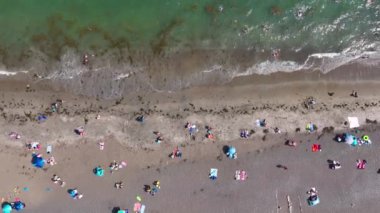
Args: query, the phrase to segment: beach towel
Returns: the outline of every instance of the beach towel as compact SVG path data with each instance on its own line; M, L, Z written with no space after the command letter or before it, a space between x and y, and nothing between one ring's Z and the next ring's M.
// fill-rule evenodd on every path
M138 213L144 213L145 211L145 205L142 205L140 209L140 212Z
M352 128L356 128L360 126L359 123L358 118L356 117L348 117L349 127Z
M134 209L133 207L135 213L136 212L140 212L142 204L141 206L141 203L137 202L134 204Z
M235 179L237 180L241 180L243 181L247 179L247 175L246 171L242 170L236 170L235 175Z
M218 173L218 169L216 168L211 168L210 171L209 178L213 180L217 179Z
M39 121L37 122L41 122L39 123L46 121L47 120L47 116L43 115L38 115L36 119Z
M321 150L321 145L319 144L313 144L312 147L312 152L322 151Z
M52 152L52 145L47 145L46 151L48 155L49 154Z
M366 161L362 160L358 160L357 163L357 169L365 169L366 163Z

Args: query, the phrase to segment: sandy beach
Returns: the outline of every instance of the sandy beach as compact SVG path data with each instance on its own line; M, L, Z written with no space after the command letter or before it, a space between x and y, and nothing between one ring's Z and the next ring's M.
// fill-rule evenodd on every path
M115 100L102 100L60 92L42 84L31 84L30 88L26 90L27 81L1 80L0 122L2 127L0 158L2 162L0 181L1 198L11 203L17 197L27 204L26 212L110 212L116 207L132 209L138 195L142 198L142 203L146 205L146 212L326 212L377 212L378 162L377 153L380 148L376 142L380 139L377 122L380 118L379 83L375 81L353 81L337 82L325 80L313 81L294 81L290 83L256 84L244 83L245 79L222 86L198 87L174 93L159 93L143 92ZM46 157L54 156L58 164L40 169L34 168L31 161L33 151L26 149L25 144L38 140L42 148L37 152ZM355 147L333 141L336 132L350 132L360 136L368 134L374 144ZM321 201L316 207L308 207L306 200L309 187L317 187ZM142 190L146 184L151 184L156 180L160 180L162 189L153 197ZM107 168L113 160L127 162L127 167L111 174ZM237 160L228 159L222 149L228 145L236 146L238 154ZM66 190L77 187L85 196L80 200L72 200ZM346 122L349 116L358 117L361 127L355 130L350 130ZM192 138L184 127L187 121L196 125L200 131ZM234 180L235 170L246 170L249 178L242 182ZM368 160L368 167L364 170L357 170L354 162L359 158ZM59 175L67 184L63 189L50 180L54 174ZM182 159L172 159L168 156L178 145L183 153ZM209 168L219 168L219 177L214 182L208 178ZM330 169L327 160L339 160L343 168L335 171ZM58 112L51 113L50 106L58 99L62 99L63 103ZM92 171L98 165L106 169L104 177L96 177ZM311 96L317 101L312 109L305 108L304 101ZM205 126L211 126L216 139L212 140L205 137L206 131ZM254 133L247 139L241 139L239 133L242 128ZM311 122L318 127L316 132L306 133L305 126ZM283 145L288 138L299 142L297 148ZM322 144L322 152L311 152L312 143ZM40 112L48 116L46 121L38 122L34 119ZM73 130L83 125L86 135L78 136ZM13 131L20 133L21 139L13 140L7 135ZM160 132L164 140L159 144L155 143L155 131ZM256 119L266 119L266 128L256 126ZM125 187L119 190L114 188L114 183L123 180ZM53 151L49 156L45 151L48 144L53 145ZM139 123L135 118L144 114L144 123ZM353 89L359 92L357 98L350 96ZM105 150L99 150L99 142L105 142ZM281 169L276 165L285 165L287 170ZM274 133L277 126L282 133Z

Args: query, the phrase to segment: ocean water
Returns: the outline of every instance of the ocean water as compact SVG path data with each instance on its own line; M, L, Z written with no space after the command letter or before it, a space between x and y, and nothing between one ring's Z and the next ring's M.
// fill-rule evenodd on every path
M127 92L143 89L164 90L174 90L192 86L218 82L227 82L237 76L248 75L255 73L266 74L282 71L287 72L318 69L322 72L328 72L341 66L359 59L378 56L380 37L380 2L376 0L286 0L162 0L158 1L146 0L56 0L52 2L13 0L0 0L0 70L9 71L26 71L43 79L47 79L84 94L112 97L122 95ZM90 56L90 66L81 64L84 53Z

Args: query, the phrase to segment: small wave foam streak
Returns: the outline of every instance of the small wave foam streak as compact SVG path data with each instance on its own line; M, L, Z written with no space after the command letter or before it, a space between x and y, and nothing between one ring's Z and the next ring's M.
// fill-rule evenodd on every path
M10 71L0 70L0 75L10 76L14 76L18 74L19 73L28 73L28 71Z

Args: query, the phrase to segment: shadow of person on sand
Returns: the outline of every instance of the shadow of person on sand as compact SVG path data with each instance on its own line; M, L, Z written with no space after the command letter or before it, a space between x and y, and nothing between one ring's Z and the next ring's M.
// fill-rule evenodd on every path
M225 145L223 147L223 152L226 156L229 150L229 146Z
M119 207L115 207L112 209L112 213L118 213L119 209L120 210L122 209Z
M331 170L334 166L334 161L330 159L328 159L327 162L329 166L329 167Z

